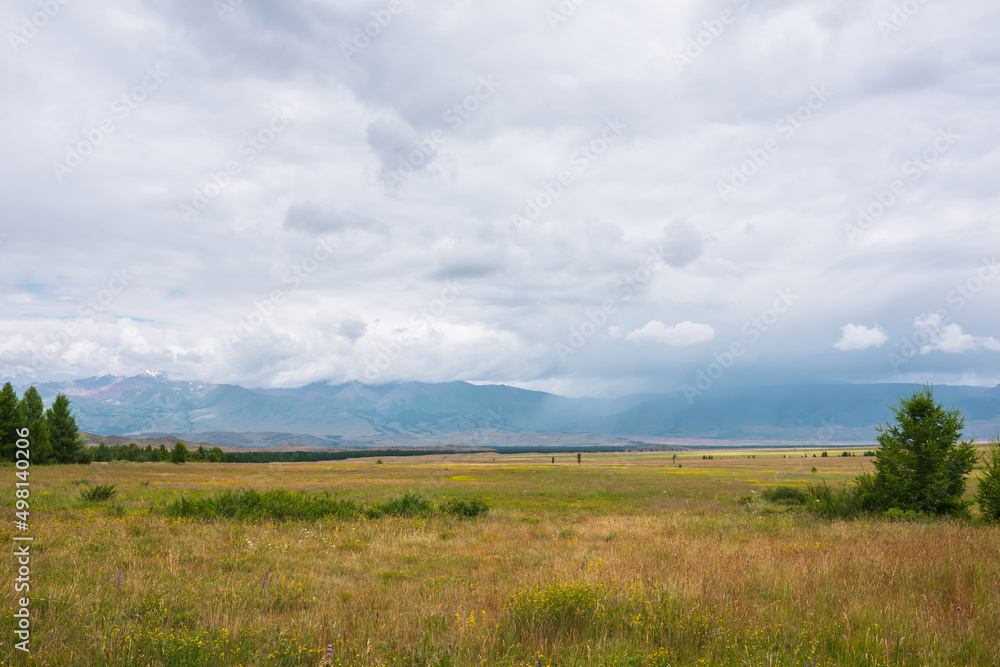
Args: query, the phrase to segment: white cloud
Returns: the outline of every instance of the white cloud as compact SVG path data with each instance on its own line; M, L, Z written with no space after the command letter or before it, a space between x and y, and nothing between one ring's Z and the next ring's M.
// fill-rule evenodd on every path
M862 350L871 347L880 347L888 338L884 330L877 324L870 328L863 325L857 325L850 323L842 327L842 337L833 345L837 349L843 351Z
M627 333L626 340L631 341L665 343L672 346L687 346L709 341L715 338L715 329L710 325L696 323L686 320L674 326L668 326L657 320L652 320L643 327Z
M1000 351L1000 340L993 337L977 337L963 332L961 326L956 323L944 324L944 319L938 312L920 316L914 320L915 338L919 336L927 340L927 344L921 345L920 354L927 354L934 350L957 354L972 351L981 350Z

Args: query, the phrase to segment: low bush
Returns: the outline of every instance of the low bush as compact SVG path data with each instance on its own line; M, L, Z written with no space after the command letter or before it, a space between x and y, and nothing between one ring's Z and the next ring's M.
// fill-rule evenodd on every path
M328 494L321 496L310 496L285 490L266 491L246 490L234 491L228 490L209 497L189 501L183 497L167 505L166 512L171 515L206 519L213 518L227 518L241 520L272 519L276 520L301 519L316 519L327 516L350 518L360 516L360 508L353 501L332 499Z
M91 488L80 490L80 496L83 500L91 502L99 502L111 499L116 493L115 485L98 485Z
M807 503L809 510L822 517L832 519L836 518L847 519L858 518L865 510L863 500L856 487L852 486L830 487L825 484L810 486L808 490L811 500Z
M429 501L415 494L407 493L400 497L377 503L365 509L364 514L370 518L379 518L384 516L409 517L427 515L433 512L433 506Z
M471 518L486 514L489 508L486 502L480 499L473 499L451 498L442 503L440 507L442 512L464 518Z
M857 490L854 486L842 487L830 487L825 484L806 487L777 486L766 489L760 494L764 499L775 504L801 506L824 518L857 518L864 510L863 502Z
M801 505L806 503L809 499L809 494L806 489L797 487L785 486L777 486L766 489L760 493L765 500L776 504L795 505Z
M168 504L165 509L167 515L203 519L219 518L252 521L268 519L277 521L292 520L313 520L325 517L348 519L367 518L431 516L437 512L463 517L473 517L485 514L489 508L486 502L478 499L449 499L436 508L430 501L416 494L410 493L365 506L350 500L332 498L329 493L314 496L286 490L258 491L250 489L234 491L227 490L211 496L192 500L182 497Z

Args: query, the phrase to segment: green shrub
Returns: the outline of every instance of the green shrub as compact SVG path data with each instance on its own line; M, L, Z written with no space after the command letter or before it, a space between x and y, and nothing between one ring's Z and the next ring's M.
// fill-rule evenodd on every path
M808 491L802 488L787 486L776 486L764 490L760 493L764 499L772 503L788 505L801 505L807 503L810 497Z
M205 519L218 518L227 518L241 520L252 520L271 519L275 520L304 519L316 519L328 516L351 518L359 515L359 509L356 503L348 500L335 500L328 495L320 496L310 496L285 490L266 491L246 490L235 491L227 490L210 497L189 501L183 496L166 507L167 514Z
M913 510L904 510L897 508L891 508L884 513L885 518L893 521L908 522L926 521L932 517L925 513Z
M825 484L809 486L808 492L811 498L807 504L810 511L824 518L854 519L861 515L864 510L862 498L855 486L830 487Z
M477 516L484 515L488 512L489 508L488 504L484 501L480 499L473 499L451 498L441 504L441 511L445 513L465 518L472 518Z
M429 501L415 494L407 493L400 497L387 500L373 505L365 510L365 515L371 518L378 518L384 516L409 517L427 515L433 512L433 506Z
M857 518L864 510L858 491L854 486L830 487L825 484L815 484L805 488L786 486L771 487L760 494L765 500L780 505L799 506L824 518L835 518L848 519Z
M280 489L264 492L248 489L222 491L211 496L189 500L183 496L167 505L165 511L168 515L204 519L231 519L245 521L276 520L314 520L325 517L348 519L365 517L369 518L429 516L437 511L461 517L473 517L485 514L489 508L484 500L453 498L445 501L436 509L430 501L412 493L365 506L350 500L332 498L330 494L312 495Z
M83 500L93 502L99 502L111 499L116 493L115 485L99 485L88 489L81 489L80 495Z

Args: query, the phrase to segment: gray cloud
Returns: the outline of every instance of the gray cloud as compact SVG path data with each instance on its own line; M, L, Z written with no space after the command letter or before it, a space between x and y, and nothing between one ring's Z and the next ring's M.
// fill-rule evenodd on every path
M402 11L349 60L341 50L385 3L342 5L310 0L279 4L247 0L221 18L210 3L150 1L136 5L72 4L0 62L2 177L0 332L0 371L21 380L162 369L177 377L267 385L364 378L365 365L406 331L411 341L378 379L505 381L577 394L679 388L735 341L748 350L719 382L933 380L1000 381L1000 357L988 347L999 337L993 305L999 284L984 253L997 246L998 96L1000 18L991 3L925 4L898 31L882 34L893 1L728 3L587 3L553 31L540 4L524 0L495 5L405 3ZM710 326L716 337L688 348L626 341L653 322ZM878 323L887 340L849 355L832 347L831 336L848 322ZM911 347L915 320L931 313L960 325L895 366L889 358ZM737 20L680 69L675 58L724 7L744 7ZM752 324L788 288L799 297L766 331ZM416 147L432 139L402 186L386 189L386 178ZM159 64L169 73L132 108L120 102ZM17 1L0 8L0 23L14 30L37 6ZM539 196L552 198L529 227L512 229L511 218ZM605 320L563 361L555 348L593 320ZM287 128L269 137L268 122L282 108L291 114ZM596 141L615 118L627 128L613 143ZM186 222L178 212L200 192L206 205ZM958 136L945 152L927 153L947 127ZM108 281L122 268L131 272L127 287L112 293ZM831 91L828 101L800 113L818 86ZM54 165L72 160L80 163L60 180ZM456 299L441 301L450 280L462 287ZM741 183L723 200L718 185L734 180ZM484 77L498 86L476 98Z
M338 332L343 337L347 338L353 342L355 342L364 335L367 330L367 326L364 322L356 320L346 320L341 323Z

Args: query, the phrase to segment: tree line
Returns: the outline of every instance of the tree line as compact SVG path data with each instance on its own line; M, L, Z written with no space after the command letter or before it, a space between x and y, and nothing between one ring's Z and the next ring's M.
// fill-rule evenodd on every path
M172 449L168 450L163 443L157 448L153 448L150 444L143 448L134 443L115 445L108 445L104 443L90 449L94 461L99 462L125 461L130 462L160 462L185 463L190 461L223 462L227 460L226 455L218 445L207 451L201 444L195 451L190 451L183 442L177 441Z
M75 417L70 409L70 402L66 395L59 393L50 408L45 409L42 398L35 387L29 387L19 399L11 383L7 382L0 391L0 461L14 461L18 429L29 428L30 459L33 464L58 464L90 463L90 456L84 439L79 433Z

